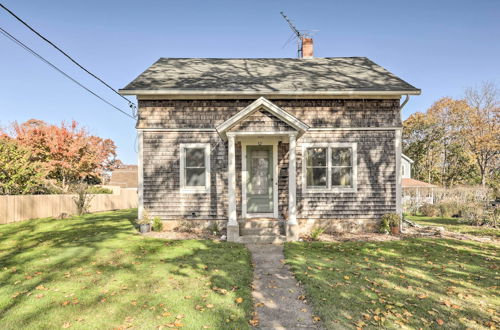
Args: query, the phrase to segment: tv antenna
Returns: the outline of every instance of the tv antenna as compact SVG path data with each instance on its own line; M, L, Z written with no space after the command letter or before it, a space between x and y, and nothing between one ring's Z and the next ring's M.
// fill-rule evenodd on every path
M289 18L285 14L282 10L280 13L285 20L288 24L297 39L298 46L297 55L300 59L304 55L302 51L303 49L303 44L305 40L305 39L312 42L313 41L309 40L312 36L312 34L305 32L301 32L301 30L298 30ZM317 31L312 31L315 32Z

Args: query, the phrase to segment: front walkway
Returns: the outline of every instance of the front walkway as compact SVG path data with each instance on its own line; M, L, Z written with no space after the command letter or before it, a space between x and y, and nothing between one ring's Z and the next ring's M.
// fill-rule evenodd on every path
M255 304L255 308L259 322L258 329L321 329L313 320L313 315L311 311L311 307L306 303L303 291L287 267L284 263L283 245L259 244L248 244L247 248L251 251L254 268L253 290L252 294Z

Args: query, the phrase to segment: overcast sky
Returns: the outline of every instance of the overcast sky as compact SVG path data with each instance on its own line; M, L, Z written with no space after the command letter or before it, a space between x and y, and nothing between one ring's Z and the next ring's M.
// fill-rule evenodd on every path
M116 89L123 87L160 57L296 57L296 43L285 44L292 33L279 13L283 9L299 29L318 30L314 38L316 57L366 56L413 85L422 89L422 96L413 96L403 111L403 118L416 111L425 111L434 101L443 96L460 97L464 89L490 79L500 84L500 1L494 0L364 1L258 1L254 0L240 1L134 1L2 0L3 4L16 13ZM0 126L6 126L13 121L23 122L33 117L53 123L76 120L96 135L113 139L117 145L119 158L126 163L136 163L134 122L86 92L5 38L0 34ZM14 35L82 82L123 109L127 109L126 102L86 75L5 12L0 10L0 26Z

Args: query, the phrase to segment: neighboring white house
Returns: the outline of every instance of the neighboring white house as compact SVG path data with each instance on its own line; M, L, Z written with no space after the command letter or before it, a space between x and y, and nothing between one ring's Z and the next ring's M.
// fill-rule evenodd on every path
M424 204L434 204L434 190L437 186L422 181L416 180L411 178L412 174L411 167L414 161L407 156L401 153L402 158L401 165L402 187L402 191L403 195L402 200L403 206L406 210L409 206L418 207Z
M411 178L411 165L415 162L407 156L403 154L401 154L402 158L401 167L401 176L403 179L406 178Z

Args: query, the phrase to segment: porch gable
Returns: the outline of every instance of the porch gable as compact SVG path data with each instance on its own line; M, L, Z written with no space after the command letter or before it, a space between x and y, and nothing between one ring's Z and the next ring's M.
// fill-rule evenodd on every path
M242 130L254 129L256 131L262 131L262 129L267 128L273 131L280 131L285 130L289 131L291 129L296 130L299 136L306 132L309 128L309 126L263 97L261 97L242 110L216 127L217 131L223 140L227 140L227 132L235 129Z

